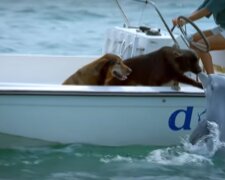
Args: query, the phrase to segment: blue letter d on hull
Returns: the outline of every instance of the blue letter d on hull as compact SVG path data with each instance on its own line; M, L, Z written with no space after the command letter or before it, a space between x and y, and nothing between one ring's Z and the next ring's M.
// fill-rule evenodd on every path
M190 126L192 114L193 111L193 107L189 106L188 106L186 110L184 109L179 109L173 112L169 118L169 120L168 124L170 128L171 129L175 131L181 130L181 129L185 130L189 130L191 129ZM177 119L176 121L178 115L180 114L183 113L185 118L184 121L183 125L179 125L181 126L179 128L176 124Z

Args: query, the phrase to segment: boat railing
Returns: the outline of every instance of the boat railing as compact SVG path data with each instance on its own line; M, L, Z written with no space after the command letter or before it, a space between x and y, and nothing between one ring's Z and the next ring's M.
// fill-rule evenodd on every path
M174 46L178 48L180 47L177 41L169 27L164 18L162 15L162 14L159 10L159 9L153 1L145 0L135 0L133 1L141 2L143 3L152 5L152 6L155 10L163 23L165 27L172 39L174 43ZM131 27L130 24L129 19L127 17L120 4L118 1L119 0L115 0L116 3L120 11L123 16L125 23L125 27L129 28Z
M122 8L122 7L118 1L119 0L115 0L116 3L122 15L125 22L124 27L130 28L128 27L130 27L130 23L127 16L126 15L123 9Z

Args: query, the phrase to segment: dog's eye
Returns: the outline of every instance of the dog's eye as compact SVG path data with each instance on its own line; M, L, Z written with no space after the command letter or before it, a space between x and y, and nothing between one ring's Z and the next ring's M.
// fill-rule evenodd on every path
M113 65L117 63L118 62L116 62L112 60L110 60L110 64Z
M113 65L121 65L121 63L120 62L116 62L114 61Z

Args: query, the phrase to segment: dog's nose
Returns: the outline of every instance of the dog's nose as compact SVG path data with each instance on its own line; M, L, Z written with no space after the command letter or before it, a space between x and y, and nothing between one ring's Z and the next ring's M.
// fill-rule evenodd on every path
M201 72L202 72L202 68L199 66L195 66L192 70L193 73L197 74Z
M197 70L197 74L203 71L202 70L200 67L199 67Z

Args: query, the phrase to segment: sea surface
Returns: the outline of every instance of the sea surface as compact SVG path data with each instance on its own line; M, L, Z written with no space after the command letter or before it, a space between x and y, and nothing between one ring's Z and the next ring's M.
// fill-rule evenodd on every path
M69 144L63 145L59 144L35 146L27 146L19 145L12 148L0 148L0 180L77 180L81 179L94 180L158 180L166 179L169 180L219 180L225 179L225 158L220 152L220 148L225 145L218 141L218 131L213 138L214 145L209 149L204 143L194 146L190 145L187 140L181 141L179 145L166 147L146 146L137 146L115 147L96 146L85 144ZM114 0L0 0L0 54L37 54L60 55L97 55L101 54L105 36L106 29L115 26L122 26L124 22L123 18ZM120 0L122 6L132 26L137 26L144 25L163 28L161 21L152 7L132 0ZM197 8L202 1L190 0L154 0L160 10L169 26L172 27L171 19L179 15L187 15ZM213 19L204 19L196 22L203 30L214 26Z
M96 55L101 54L104 43L105 33L107 29L116 26L123 26L124 20L114 0L0 0L0 53L27 54L43 54L66 55ZM163 24L152 6L132 0L119 0L130 22L130 26L138 26L143 25L147 26L164 28ZM187 15L197 8L201 1L189 0L155 0L155 2L167 22L168 26L172 28L172 19L180 15ZM204 29L212 26L213 19L204 19L196 23Z

